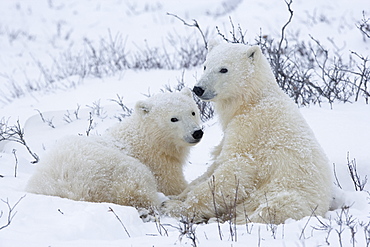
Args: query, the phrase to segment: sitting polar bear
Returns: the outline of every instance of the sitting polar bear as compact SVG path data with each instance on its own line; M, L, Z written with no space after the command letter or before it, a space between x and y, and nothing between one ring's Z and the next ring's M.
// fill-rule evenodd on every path
M56 147L40 162L35 173L30 179L27 186L27 192L64 197L70 199L97 202L109 202L124 205L147 208L151 206L158 206L160 201L157 191L161 192L167 195L177 195L183 191L187 185L183 175L182 169L190 148L201 140L203 133L200 126L200 118L198 109L192 97L191 91L187 88L178 93L162 93L149 98L144 101L137 102L134 114L112 128L103 136L70 136L57 143Z
M172 216L186 215L198 222L203 222L215 217L225 220L231 219L240 225L250 221L255 222L281 224L288 218L299 219L312 214L321 215L328 211L331 198L332 176L328 161L324 153L306 122L293 102L278 86L267 60L257 46L250 47L240 44L215 44L209 48L204 68L204 74L192 91L203 100L213 101L224 133L223 139L213 152L214 161L205 174L192 182L185 191L178 196L176 200L170 200L163 203L161 211Z

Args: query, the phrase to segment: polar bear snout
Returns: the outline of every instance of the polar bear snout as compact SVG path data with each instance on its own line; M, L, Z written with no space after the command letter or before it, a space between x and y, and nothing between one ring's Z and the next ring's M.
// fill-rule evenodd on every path
M196 86L194 86L193 91L198 97L201 97L204 93L204 89L200 87Z
M199 142L200 142L201 138L203 137L203 133L202 129L199 129L195 130L195 131L191 133L191 137L189 134L189 136L185 136L184 138L187 143L191 144L195 144Z
M207 87L199 86L194 86L193 91L200 99L206 101L211 100L216 97L217 94L211 88L206 86Z
M200 140L201 139L203 135L203 131L200 129L195 131L194 131L192 135L195 140Z

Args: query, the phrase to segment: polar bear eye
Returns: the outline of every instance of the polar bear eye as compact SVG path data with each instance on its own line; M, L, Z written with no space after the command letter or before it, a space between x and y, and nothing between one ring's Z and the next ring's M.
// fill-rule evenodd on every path
M192 112L192 116L195 116L195 112Z
M206 70L206 66L204 66L204 70Z
M227 73L228 71L229 70L225 68L221 68L219 72L222 73Z
M179 121L178 118L171 118L171 122L175 122Z

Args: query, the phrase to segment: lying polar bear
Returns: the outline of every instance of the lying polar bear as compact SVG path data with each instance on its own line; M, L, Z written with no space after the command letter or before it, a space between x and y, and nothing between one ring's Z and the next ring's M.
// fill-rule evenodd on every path
M102 136L69 136L58 142L53 149L41 161L35 173L30 179L26 188L28 192L64 197L69 199L96 202L109 202L124 205L146 208L159 205L160 201L157 191L169 195L177 195L183 191L187 185L183 175L182 169L190 148L201 140L203 133L198 109L192 97L191 91L185 87L180 93L162 93L151 97L144 101L137 102L133 115L110 129Z

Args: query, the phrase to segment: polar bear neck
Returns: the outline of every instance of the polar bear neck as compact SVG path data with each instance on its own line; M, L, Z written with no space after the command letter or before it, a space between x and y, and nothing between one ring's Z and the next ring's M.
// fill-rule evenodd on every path
M184 161L186 160L190 150L190 147L186 146L182 146L172 142L159 137L154 133L149 133L138 127L136 129L137 139L135 144L130 147L130 154L144 164L147 165L154 175L157 182L158 190L166 195L175 195L180 194L185 187L186 182L183 176L183 170ZM179 186L173 186L177 184Z
M245 88L240 89L239 94L232 97L226 98L220 100L215 102L215 111L218 115L221 126L224 131L227 127L228 123L236 116L241 114L245 114L245 111L252 108L260 102L265 99L270 97L274 97L278 94L284 94L277 84L272 73L266 73L263 75L259 75L258 71L256 71L255 75L251 77L246 81L241 84L245 84ZM253 83L256 87L251 88L250 85Z
M185 160L186 160L190 150L190 146L176 144L174 141L169 140L153 130L148 128L148 124L138 121L133 115L131 118L119 124L108 132L113 138L116 146L124 152L137 159L148 167L154 175L156 179L159 191L167 195L178 195L185 187L186 183L182 171ZM170 181L174 179L178 181ZM180 186L173 186L175 185L182 185Z

